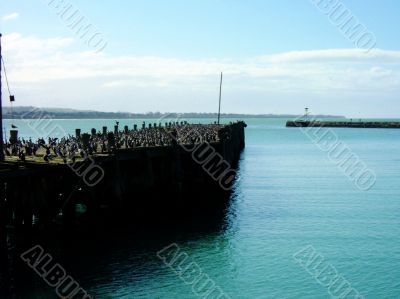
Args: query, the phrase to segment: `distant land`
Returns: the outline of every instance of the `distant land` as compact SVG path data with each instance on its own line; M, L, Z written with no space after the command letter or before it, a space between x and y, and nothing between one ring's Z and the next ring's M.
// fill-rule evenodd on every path
M104 112L85 110L79 110L59 108L40 108L29 106L17 106L13 108L13 115L14 119L25 119L49 117L55 119L144 119L142 118L151 119L158 119L166 116L171 117L192 118L217 118L217 113L164 113L156 112L140 113L118 112ZM247 114L225 113L220 115L223 118L232 118L236 119L253 118L296 118L300 115L282 114ZM11 108L9 107L3 107L3 119L12 119ZM328 115L310 115L310 117L344 119L344 116Z

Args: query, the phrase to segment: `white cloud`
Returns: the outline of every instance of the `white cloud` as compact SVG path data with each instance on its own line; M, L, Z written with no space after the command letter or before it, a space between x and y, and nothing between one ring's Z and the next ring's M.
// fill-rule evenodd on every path
M10 82L22 90L30 90L30 98L35 99L40 96L36 89L49 90L53 86L62 86L63 81L68 92L58 88L50 96L58 98L57 105L69 107L73 96L78 103L83 94L102 100L109 106L104 110L114 110L114 106L127 107L124 99L107 104L105 99L117 92L138 101L158 93L171 101L167 106L174 110L178 103L173 99L183 95L195 98L200 94L205 95L214 93L218 86L218 75L221 70L225 73L225 89L237 94L250 93L282 95L288 94L315 95L322 98L328 98L337 93L350 97L356 96L363 99L364 95L382 97L387 93L400 94L400 51L373 50L366 54L361 50L353 49L336 49L290 52L251 58L244 61L210 60L194 60L146 56L141 57L110 55L105 53L75 52L68 48L75 42L71 38L59 38L45 39L13 33L4 36L3 49L8 69ZM70 82L80 82L72 87ZM202 109L208 112L211 107ZM133 108L138 106L130 102ZM149 107L143 111L153 110ZM146 107L141 101L141 107Z
M10 14L9 14L2 17L2 21L5 22L17 19L18 17L19 19L19 13L15 12Z
M258 57L258 61L263 62L279 63L290 62L322 62L326 63L331 62L335 63L338 62L356 62L373 61L382 63L386 62L400 64L400 51L390 51L378 49L373 49L368 52L362 49L328 49L326 50L295 51L294 51L273 55Z

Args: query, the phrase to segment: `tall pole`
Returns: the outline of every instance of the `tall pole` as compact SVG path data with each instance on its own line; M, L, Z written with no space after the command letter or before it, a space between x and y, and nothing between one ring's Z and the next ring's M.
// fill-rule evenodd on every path
M220 119L221 105L222 91L222 87L223 73L221 72L220 86L219 101L218 119L218 126L220 123Z
M1 39L2 35L0 32L0 162L4 161L4 150L3 131L3 127L2 100L2 87L1 68L2 52L1 43Z

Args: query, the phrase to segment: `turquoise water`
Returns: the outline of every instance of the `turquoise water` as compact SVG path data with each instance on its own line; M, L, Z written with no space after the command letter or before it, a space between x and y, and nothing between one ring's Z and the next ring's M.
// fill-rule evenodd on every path
M247 119L246 148L242 155L238 171L238 177L228 209L221 220L205 219L203 225L154 235L111 237L96 242L64 245L66 254L58 255L71 275L96 298L200 298L192 292L192 286L186 284L157 257L157 251L174 242L227 294L232 298L331 298L327 287L321 286L316 279L294 260L293 255L310 244L320 255L365 298L399 298L400 291L400 130L390 129L334 129L340 140L349 146L352 150L376 175L376 184L368 191L360 191L327 156L298 129L284 127L285 120L273 119ZM100 128L104 121L65 120L55 121L72 133L74 128L80 127L84 130L94 127ZM52 298L53 290L40 282L33 290L27 290L27 298ZM29 135L26 124L18 123L23 136ZM133 123L121 120L121 125Z

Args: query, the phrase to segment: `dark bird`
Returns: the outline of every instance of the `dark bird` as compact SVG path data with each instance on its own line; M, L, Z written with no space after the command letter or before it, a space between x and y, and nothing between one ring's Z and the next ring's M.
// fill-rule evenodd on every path
M26 159L25 155L23 151L22 150L19 154L19 159L23 162L27 161L26 160Z

